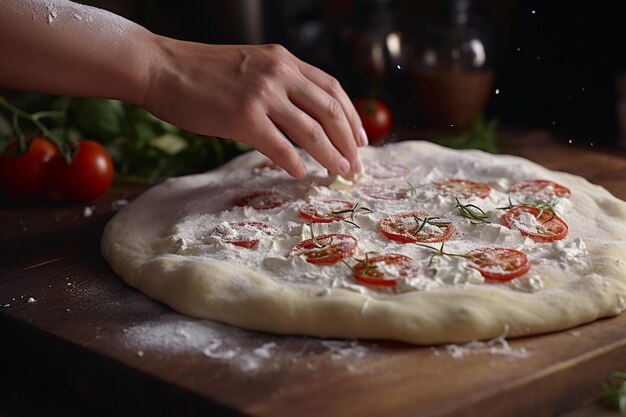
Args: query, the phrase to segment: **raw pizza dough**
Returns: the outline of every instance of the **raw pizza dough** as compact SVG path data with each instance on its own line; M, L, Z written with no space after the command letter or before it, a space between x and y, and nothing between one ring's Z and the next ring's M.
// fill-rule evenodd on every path
M626 203L580 177L550 170L518 157L446 149L427 142L409 141L378 148L361 149L366 174L355 182L328 177L320 166L304 153L310 175L298 182L279 170L261 167L268 160L257 152L249 153L212 172L168 180L143 194L117 214L106 227L102 241L102 253L115 272L131 286L185 314L255 330L284 334L345 338L392 339L418 344L458 342L499 337L507 328L512 337L555 331L621 313L626 307ZM315 233L351 233L360 241L355 258L369 251L404 253L424 264L424 275L396 290L368 288L353 281L350 269L340 262L331 266L312 265L299 256L287 256L291 247L310 236L306 221L298 216L299 209L308 201L329 198L351 199L373 209L373 213L356 215L360 230L344 222L315 225ZM507 283L483 281L477 271L463 266L462 259L439 257L427 268L431 250L391 241L379 232L380 219L406 208L444 215L455 223L458 232L445 248L457 253L478 247L493 246L516 248L527 254L532 265L530 273ZM536 178L552 180L572 189L571 199L559 199L555 210L569 224L569 234L565 240L539 244L501 225L499 206L507 202L509 188L518 181ZM432 183L447 178L467 178L491 184L492 194L484 199L473 197L462 200L486 208L492 224L473 224L457 212L454 198L433 193ZM260 220L274 225L280 234L262 240L250 250L227 243L212 235L218 225L240 220ZM233 206L234 197L249 190L277 190L292 197L294 202L283 207L265 210ZM364 185L371 183L413 185L416 194L407 200L383 200L369 197L362 192ZM400 164L410 169L396 178L372 178L398 175L387 163Z

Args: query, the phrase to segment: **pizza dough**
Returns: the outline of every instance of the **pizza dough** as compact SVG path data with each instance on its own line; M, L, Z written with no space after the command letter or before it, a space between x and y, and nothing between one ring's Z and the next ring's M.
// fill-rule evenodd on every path
M418 344L460 342L497 337L506 332L513 337L555 331L621 313L626 307L626 203L580 177L549 170L519 157L447 149L427 142L410 141L361 150L366 172L358 179L329 178L318 164L303 154L310 172L304 180L296 181L280 170L264 166L268 159L255 151L244 155L213 172L171 179L149 190L119 212L106 227L102 241L102 253L115 272L131 286L189 316L214 320L249 329L284 334L342 338L392 339ZM367 252L404 253L422 265L422 274L391 289L371 287L355 282L350 268L341 262L329 266L307 263L302 256L288 256L292 247L310 237L310 229L298 211L309 202L327 198L357 201L373 211L354 216L359 229L344 221L314 224L315 234L344 233L353 235L359 243L353 258L363 258ZM447 218L456 226L456 235L445 244L447 253L465 253L478 247L497 246L517 249L527 254L532 268L527 274L508 282L487 281L461 257L433 256L434 250L390 240L379 231L381 219L402 211L423 211ZM567 238L554 242L538 243L502 225L501 218L513 184L530 179L551 180L571 189L571 197L555 199L555 211L570 226ZM459 214L454 197L438 192L432 184L448 178L464 178L487 183L493 188L488 198L473 196L461 199L463 204L476 204L487 212L490 223L473 224ZM258 233L258 243L250 249L232 244L215 230L236 221L259 221L271 224L274 236ZM293 201L278 208L262 209L233 205L244 192L264 190L277 192ZM371 198L373 187L386 194L395 189L412 189L401 200Z

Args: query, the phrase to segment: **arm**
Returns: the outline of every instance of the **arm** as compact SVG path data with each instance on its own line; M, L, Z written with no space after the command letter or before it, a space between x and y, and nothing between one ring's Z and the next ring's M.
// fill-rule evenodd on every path
M13 89L63 95L115 98L143 107L159 117L195 133L232 138L252 145L296 177L305 175L304 165L289 139L301 146L333 173L361 170L356 146L366 146L367 140L359 118L348 97L336 80L322 71L301 61L278 45L212 45L181 41L159 36L136 24L109 12L63 0L5 0L0 2L0 75L0 86Z

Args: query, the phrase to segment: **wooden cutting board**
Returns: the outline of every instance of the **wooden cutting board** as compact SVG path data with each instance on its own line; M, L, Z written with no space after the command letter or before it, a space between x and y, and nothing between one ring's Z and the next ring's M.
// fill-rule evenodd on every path
M122 198L131 199L144 188L118 185L92 205L92 215L85 204L14 205L5 201L1 207L0 254L0 373L38 382L51 392L73 399L89 409L117 415L192 415L317 416L321 415L360 416L550 416L578 408L597 399L611 370L626 369L626 315L552 334L508 341L508 348L500 341L473 347L446 346L420 347L388 342L325 341L313 338L273 336L187 318L125 285L100 257L99 240L104 226L114 213L113 203ZM604 186L621 198L626 198L626 156L554 142L542 131L504 134L505 149L553 168L576 173Z

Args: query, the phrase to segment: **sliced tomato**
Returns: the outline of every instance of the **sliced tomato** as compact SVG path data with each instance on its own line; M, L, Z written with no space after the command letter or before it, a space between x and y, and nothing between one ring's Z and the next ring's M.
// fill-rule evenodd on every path
M535 207L529 206L517 206L508 210L502 215L501 220L503 225L510 229L519 231L522 235L527 236L537 242L544 243L563 239L567 237L568 233L568 225L561 218L547 210L541 210Z
M419 274L422 268L411 257L401 254L387 254L385 255L375 256L359 262L353 269L354 275L354 279L361 284L389 287L395 287L399 282L413 277Z
M480 198L486 198L491 193L491 186L488 184L466 179L451 178L435 183L436 190L441 194L447 196L451 196L459 198L469 198L473 196L476 196Z
M290 256L304 256L307 262L315 264L333 264L344 258L351 256L357 248L357 240L353 236L342 234L327 234L315 238L302 241L292 248L290 252Z
M230 243L234 245L250 249L257 245L260 240L259 235L270 237L277 234L276 228L264 222L251 221L249 222L229 222L228 225L231 230L224 230L218 227L211 232L210 235L221 238L222 242Z
M523 195L537 198L543 200L550 200L556 197L563 198L569 198L571 195L571 190L564 186L549 180L533 179L535 180L527 180L521 181L512 186L509 193L518 193Z
M435 217L424 225L424 219L431 217L427 213L421 212L404 212L383 219L380 225L380 229L383 234L390 239L404 243L431 243L449 241L455 232L455 228L452 223L441 218ZM442 224L446 224L440 226L432 225L438 221Z
M360 191L364 194L372 198L384 200L400 200L409 198L412 189L407 185L393 184L370 184L360 187Z
M235 197L232 203L236 206L248 206L260 210L276 208L283 206L292 201L291 197L279 191L254 191L250 192L246 192Z
M531 266L527 257L524 253L514 249L497 247L491 247L489 248L483 248L474 250L468 253L470 257L468 264L469 267L477 269L485 279L500 281L508 281L521 276L525 274L529 271Z
M366 168L366 173L372 177L378 179L391 179L402 178L408 176L411 172L410 168L404 165L394 163L386 162L372 161L365 164Z
M342 220L344 215L335 212L353 208L354 204L348 201L332 199L325 199L320 201L311 203L308 204L301 209L299 213L300 216L315 223L329 223Z

